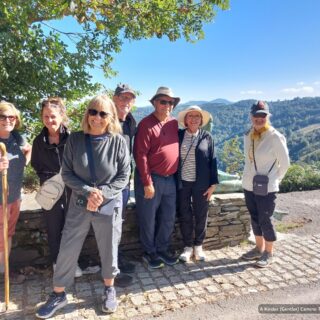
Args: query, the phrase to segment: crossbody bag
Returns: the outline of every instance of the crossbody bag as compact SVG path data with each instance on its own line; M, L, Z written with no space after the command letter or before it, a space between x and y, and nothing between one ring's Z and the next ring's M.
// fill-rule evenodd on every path
M276 160L275 160L272 165L267 174L267 175L256 174L253 178L253 192L255 195L264 196L268 195L268 189L269 179L268 174L270 173L276 162ZM255 170L257 174L257 168L254 151L254 140L252 140L253 157L255 169Z

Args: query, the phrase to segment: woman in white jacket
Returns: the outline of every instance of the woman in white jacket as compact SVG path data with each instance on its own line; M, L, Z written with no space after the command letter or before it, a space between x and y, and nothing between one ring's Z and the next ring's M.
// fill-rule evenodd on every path
M264 268L273 262L273 243L276 239L276 234L273 226L271 220L275 207L276 194L279 190L279 185L285 174L290 164L287 146L285 137L270 125L270 114L268 104L262 101L259 101L251 106L251 116L252 128L244 135L244 142L245 164L242 183L244 190L246 204L251 217L251 223L257 246L242 256L244 260L257 260L256 266ZM258 195L254 193L253 186L253 179L256 174L263 175L267 175L269 179L268 186L268 193L265 195Z

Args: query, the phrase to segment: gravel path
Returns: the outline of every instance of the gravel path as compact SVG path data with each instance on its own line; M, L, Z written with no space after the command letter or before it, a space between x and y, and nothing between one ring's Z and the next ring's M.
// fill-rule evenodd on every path
M314 235L320 233L320 190L315 190L311 191L304 191L298 192L284 193L278 194L277 199L277 205L276 210L288 214L280 215L276 214L275 224L278 225L283 224L287 231L287 233L291 233L302 236L309 235ZM297 226L296 228L292 228L293 226Z

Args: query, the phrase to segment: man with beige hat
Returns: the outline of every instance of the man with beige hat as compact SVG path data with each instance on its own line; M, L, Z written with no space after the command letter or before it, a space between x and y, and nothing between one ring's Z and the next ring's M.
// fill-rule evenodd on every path
M168 251L171 236L174 227L176 212L176 184L174 175L178 169L179 157L178 126L178 122L171 115L172 110L179 102L181 98L175 97L171 89L166 87L159 87L156 93L150 100L155 109L153 113L142 119L138 126L137 132L134 143L134 158L136 163L135 184L136 210L140 232L140 239L144 252L143 260L149 267L154 269L163 267L164 264L173 265L178 262L177 258L173 257Z

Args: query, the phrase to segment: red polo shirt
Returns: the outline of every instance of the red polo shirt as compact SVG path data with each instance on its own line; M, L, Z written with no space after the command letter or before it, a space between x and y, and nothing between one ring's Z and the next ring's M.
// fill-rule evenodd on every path
M163 176L175 174L178 168L179 154L178 127L178 121L171 117L167 122L160 122L153 113L151 114L140 121L134 142L134 148L133 152L135 161L144 186L152 185L151 172Z

